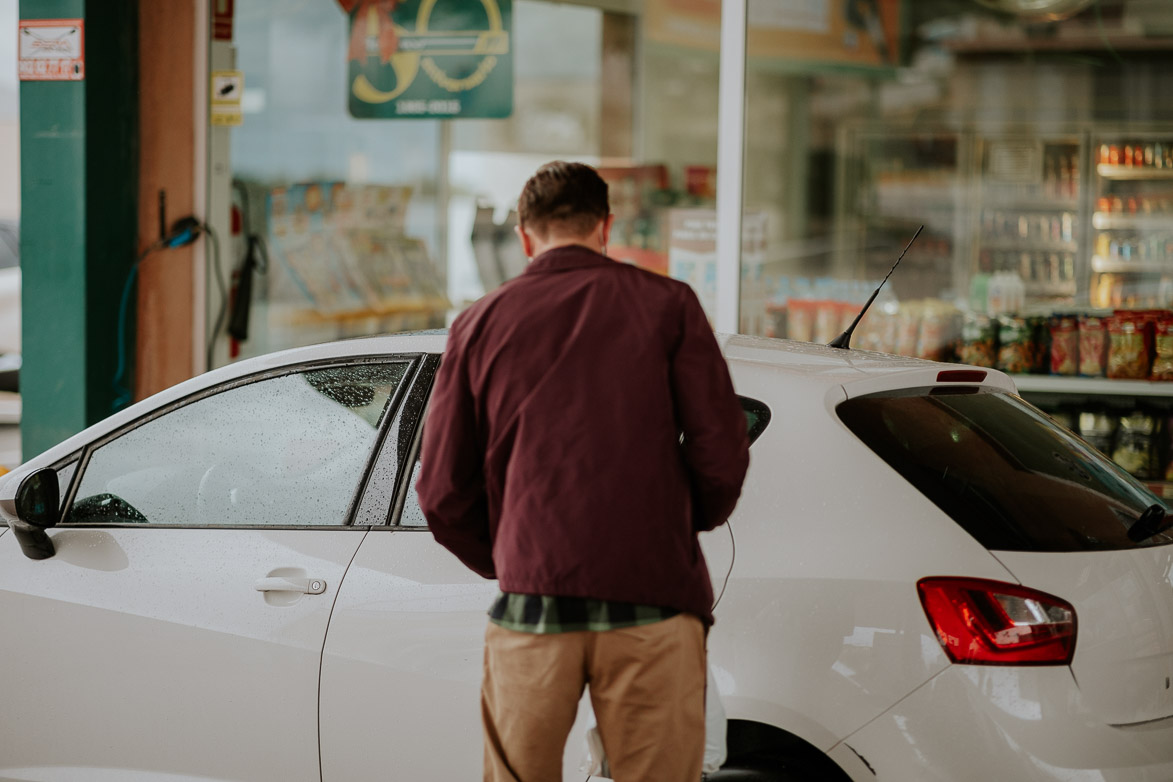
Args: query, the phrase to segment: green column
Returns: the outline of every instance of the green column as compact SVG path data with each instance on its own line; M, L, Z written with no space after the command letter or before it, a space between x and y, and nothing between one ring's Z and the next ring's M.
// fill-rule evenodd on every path
M137 0L20 0L20 19L84 19L85 80L81 81L23 81L20 88L22 325L22 448L27 459L110 414L115 396L113 381L118 350L116 335L119 299L124 280L134 261L137 212ZM134 349L130 331L127 350Z

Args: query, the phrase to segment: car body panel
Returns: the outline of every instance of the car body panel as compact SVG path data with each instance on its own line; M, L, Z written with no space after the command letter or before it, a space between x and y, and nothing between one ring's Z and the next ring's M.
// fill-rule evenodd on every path
M1062 553L996 552L996 556L1012 571L1019 575L1025 585L1062 597L1075 607L1078 626L1077 642L1071 665L1084 705L1097 720L1108 725L1129 725L1173 718L1173 544L1130 550Z
M338 598L324 650L321 685L321 729L323 782L369 778L372 769L394 769L393 777L405 779L468 779L478 776L482 759L479 694L483 663L483 640L489 606L497 590L496 581L487 581L468 570L453 556L440 548L426 529L384 529L371 532L356 556Z
M987 782L994 779L1021 782L1166 782L1173 777L1173 719L1128 730L1105 725L1077 689L1068 666L1016 667L953 665L842 743L832 754L840 756L844 746L865 759L881 782L915 779L927 782Z
M942 363L867 351L847 350L809 343L735 335L725 341L724 354L731 363L769 365L788 377L799 377L815 383L844 386L850 397L891 389L925 387L938 385L937 374L945 371L952 372L970 370L985 374L979 384L1014 393L1016 389L1011 379L1003 373L993 370Z
M0 778L54 782L82 769L146 773L177 780L318 780L317 723L318 677L322 643L337 587L365 531L352 529L289 530L120 528L58 528L49 532L58 552L50 560L29 561L11 539L0 544L0 626L5 627L3 707L0 711ZM324 593L284 595L257 591L255 583L266 576L300 575L325 581Z
M769 426L751 448L751 462L741 497L727 529L719 528L701 537L717 593L733 560L728 586L716 610L709 645L715 678L729 718L755 719L759 700L783 707L775 724L825 751L950 665L921 609L915 581L927 574L958 575L1013 581L1012 575L985 549L905 481L893 481L891 469L838 421L833 408L846 397L842 387L824 377L786 376L773 364L734 358L729 364L739 394L763 401L774 411ZM778 465L802 465L802 469L777 470ZM832 476L827 481L811 480L816 475Z

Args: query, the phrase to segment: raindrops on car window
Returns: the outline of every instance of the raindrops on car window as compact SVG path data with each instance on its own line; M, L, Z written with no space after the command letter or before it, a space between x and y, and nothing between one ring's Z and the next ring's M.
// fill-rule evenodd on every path
M268 526L343 525L376 440L378 428L409 366L405 362L389 362L324 368L265 379L232 388L181 405L99 447L90 457L66 523L146 524L176 526Z

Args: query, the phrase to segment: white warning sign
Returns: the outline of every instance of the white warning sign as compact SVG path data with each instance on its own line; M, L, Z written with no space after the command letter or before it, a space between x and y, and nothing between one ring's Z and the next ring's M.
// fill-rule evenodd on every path
M46 19L42 20L20 20L18 35L18 69L19 79L25 81L80 81L84 79L84 24L82 19Z

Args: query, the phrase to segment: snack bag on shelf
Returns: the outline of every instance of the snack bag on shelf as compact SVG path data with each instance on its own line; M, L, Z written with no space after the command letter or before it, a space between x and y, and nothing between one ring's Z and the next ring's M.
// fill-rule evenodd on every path
M894 353L896 344L898 324L898 306L893 301L882 305L878 303L870 309L864 317L857 331L857 341L859 349L888 353Z
M902 304L897 315L897 329L895 349L895 354L903 356L915 356L919 340L922 306L917 303Z
M1117 422L1114 418L1102 413L1091 411L1085 411L1079 414L1078 423L1080 436L1089 444L1104 454L1108 454L1112 452Z
M1167 381L1173 381L1173 313L1164 313L1155 325L1155 355L1151 375L1152 380Z
M840 302L832 300L821 300L814 303L816 309L814 325L813 341L820 344L827 344L836 338L841 332L840 324L842 320Z
M1033 365L1035 348L1029 325L1024 318L1007 315L998 317L999 327L998 331L999 341L997 368L1008 373L1021 374L1029 372Z
M1085 315L1079 319L1079 343L1078 347L1079 365L1079 374L1088 377L1103 377L1106 372L1106 361L1108 340L1106 320L1097 316Z
M1108 320L1109 346L1107 377L1115 379L1145 379L1149 376L1150 366L1147 341L1145 337L1145 321L1131 314L1119 313Z
M1079 335L1078 322L1075 317L1066 315L1056 315L1049 322L1050 339L1050 374L1072 376L1079 374Z
M947 348L953 331L952 324L954 311L946 304L942 302L926 302L923 311L917 341L916 357L939 361L946 359Z
M787 338L803 342L811 342L814 335L814 325L817 302L801 299L791 299L788 304L787 315Z
M961 337L958 350L958 358L961 363L993 368L997 358L997 323L986 315L970 312L965 315L962 326Z
M1139 412L1120 418L1115 448L1112 452L1112 460L1134 476L1143 480L1153 479L1157 475L1156 464L1156 422L1152 416Z

